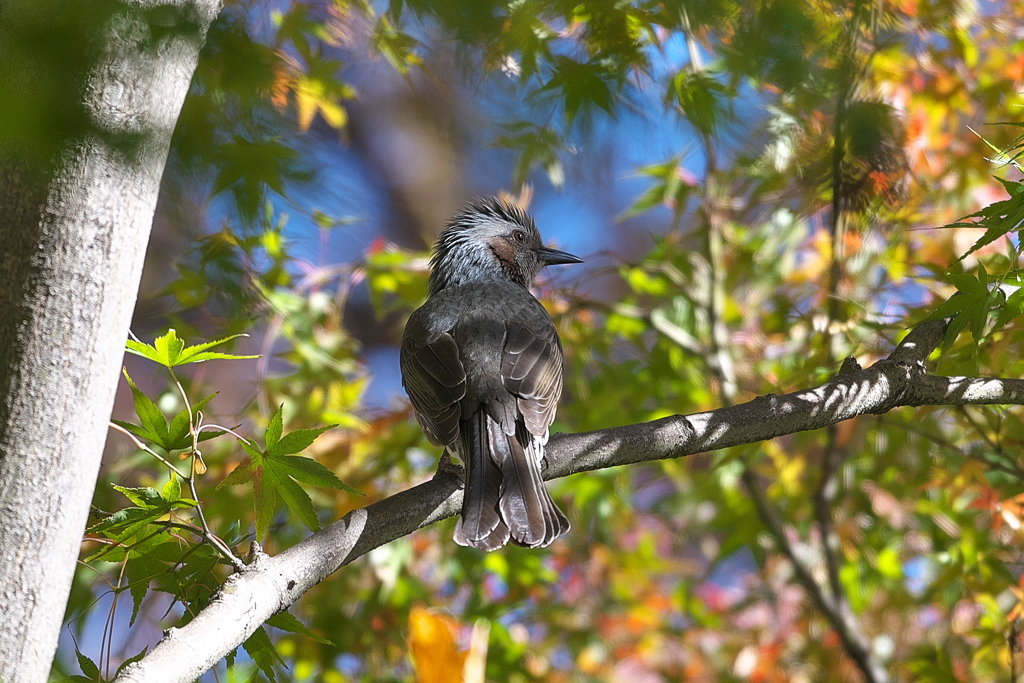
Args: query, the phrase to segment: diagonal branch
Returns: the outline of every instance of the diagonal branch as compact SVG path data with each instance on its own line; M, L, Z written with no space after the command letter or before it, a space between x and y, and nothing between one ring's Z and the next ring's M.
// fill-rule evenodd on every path
M870 683L887 683L890 679L887 671L871 653L869 642L860 630L848 601L826 590L815 578L807 562L799 556L789 540L782 522L762 490L756 476L749 467L743 470L742 478L746 488L749 492L762 522L768 529L794 568L795 575L841 640L844 652L852 658Z
M820 386L784 395L767 395L742 404L687 416L674 416L650 422L575 434L554 435L548 445L545 480L615 466L677 457L766 440L791 433L817 429L862 415L883 413L901 406L987 404L1024 404L1024 380L930 376L922 363L942 339L946 323L932 320L915 328L891 355L868 369L851 369ZM116 683L191 682L250 636L267 618L287 608L316 583L374 548L459 512L462 501L461 480L456 472L443 468L433 479L347 515L273 558L260 553L244 572L231 576L212 603L183 628L169 629L164 639L143 659L125 668ZM822 595L814 595L815 601L826 602Z

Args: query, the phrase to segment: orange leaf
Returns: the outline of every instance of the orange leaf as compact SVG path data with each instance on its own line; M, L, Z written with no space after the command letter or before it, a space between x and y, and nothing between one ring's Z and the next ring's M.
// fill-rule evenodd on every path
M416 606L411 609L409 617L409 644L416 676L417 683L460 683L463 679L463 671L466 655L458 650L455 640L456 621L450 617L433 613L422 607Z
M288 93L291 89L293 84L291 74L284 69L276 69L275 71L273 84L271 88L271 103L278 109L283 111L288 106Z

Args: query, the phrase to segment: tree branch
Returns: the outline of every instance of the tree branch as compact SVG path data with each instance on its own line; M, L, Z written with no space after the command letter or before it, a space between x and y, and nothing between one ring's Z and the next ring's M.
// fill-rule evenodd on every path
M839 489L838 473L847 456L847 450L839 445L838 427L834 424L828 427L828 437L823 459L819 485L816 490L813 500L816 520L819 528L819 532L829 580L828 584L832 595L838 599L844 599L842 586L839 575L839 557L840 543L838 535L835 531L832 518L833 512L832 507Z
M548 445L545 480L604 468L683 456L761 441L792 433L817 429L862 415L884 413L900 406L987 404L1024 404L1024 380L928 376L922 362L943 338L946 323L931 320L916 327L890 356L867 369L849 369L822 386L779 396L770 395L742 404L687 416L674 416L649 422L582 433L553 435ZM287 608L316 583L371 550L459 512L462 502L461 482L457 473L444 468L431 480L349 514L275 557L259 553L245 571L230 577L213 602L184 627L172 630L144 659L125 668L116 683L186 683L194 680L247 638L269 617ZM811 595L818 604L832 604L819 590ZM849 618L838 612L833 625Z
M839 636L844 650L854 661L871 683L887 683L890 679L887 671L871 653L870 644L861 632L847 600L842 597L826 592L823 586L815 579L807 562L799 556L788 539L782 522L763 493L755 475L750 468L745 468L741 476L761 519L793 566L796 577Z

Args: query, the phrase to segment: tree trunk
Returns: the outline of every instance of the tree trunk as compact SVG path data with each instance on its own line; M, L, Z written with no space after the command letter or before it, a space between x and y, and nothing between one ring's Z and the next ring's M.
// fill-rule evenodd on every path
M73 1L7 0L0 5L0 89L4 99L0 111L0 682L11 683L46 681L54 655L100 461L157 196L172 133L208 27L219 9L219 0L110 0L84 3Z

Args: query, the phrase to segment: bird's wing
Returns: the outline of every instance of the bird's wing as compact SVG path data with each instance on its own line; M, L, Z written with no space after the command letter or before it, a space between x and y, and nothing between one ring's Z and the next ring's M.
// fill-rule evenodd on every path
M466 393L466 375L456 342L449 333L442 333L435 341L418 343L409 333L404 337L400 352L400 362L403 384L415 409L417 419L426 434L435 444L445 446L453 444L459 438L460 402Z
M526 427L530 433L546 442L549 426L553 422L562 387L562 351L557 332L549 319L544 326L529 326L514 321L506 323L506 338L502 357L501 374L504 387L515 396Z

